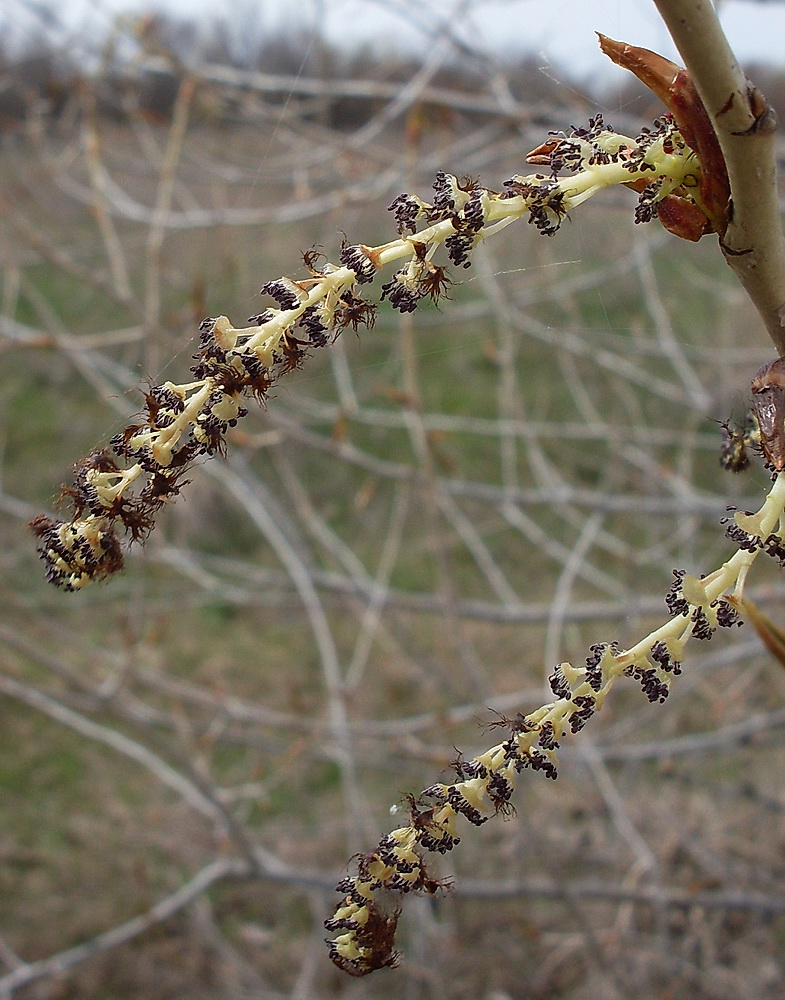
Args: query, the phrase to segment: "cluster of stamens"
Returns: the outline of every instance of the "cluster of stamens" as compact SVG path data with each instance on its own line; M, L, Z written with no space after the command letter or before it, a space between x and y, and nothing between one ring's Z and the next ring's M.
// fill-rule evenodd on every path
M71 502L74 517L66 523L41 515L30 524L40 540L39 547L49 581L71 591L117 571L123 564L120 531L134 541L145 539L154 526L156 511L176 497L187 482L185 473L198 459L226 453L226 435L249 411L243 402L252 396L262 403L277 378L300 365L309 352L328 343L348 325L373 324L375 310L352 292L355 276L348 268L336 269L327 265L320 273L311 268L311 277L298 283L285 279L267 284L263 289L278 305L251 319L253 326L236 330L224 316L205 320L200 326L200 343L191 372L195 380L182 384L167 382L143 392L144 405L139 417L111 439L108 448L91 454L77 465L72 485L64 487L60 498Z
M408 797L409 823L382 838L375 852L359 857L357 875L344 878L336 888L344 898L325 926L334 935L327 942L333 962L351 975L360 976L396 963L395 934L403 900L410 893L436 893L445 883L428 874L427 855L448 853L460 843L462 821L479 827L496 814L511 815L515 782L524 770L540 771L548 778L556 779L560 742L566 733L577 734L603 705L613 685L621 676L635 679L650 702L662 702L667 698L674 678L681 674L684 649L691 640L709 641L717 629L742 625L737 609L742 606L744 583L753 561L763 551L785 566L785 472L776 472L771 490L758 512L736 512L729 520L728 534L739 548L716 572L697 578L682 569L673 570L673 581L665 599L669 619L630 649L622 650L616 641L593 644L582 667L563 662L554 667L548 682L555 699L526 715L519 713L513 718L501 716L491 726L505 730L505 740L467 761L460 756L452 764L457 780L429 785L416 797Z
M635 139L614 132L599 114L589 120L588 127L572 128L568 133L552 132L549 140L535 151L535 160L550 166L550 178L514 178L511 183L520 194L534 182L544 193L552 183L560 184L559 175L562 171L585 174L593 168L605 168L618 174L618 182L638 190L638 201L635 211L635 222L641 224L655 218L664 199L675 192L681 197L698 198L699 171L696 160L684 140L672 115L665 114L655 120L652 128L643 129ZM564 201L548 202L535 207L531 220L543 233L551 234L558 229L565 210Z
M185 472L198 460L225 452L227 434L248 411L247 398L263 402L279 376L299 367L311 351L329 345L345 327L373 326L378 306L358 295L355 287L371 283L389 263L399 266L381 286L379 297L404 314L413 311L424 301L437 302L450 286L449 268L468 268L477 243L524 216L544 235L554 234L570 210L602 189L619 183L639 188L638 222L653 215L647 210L673 189L685 189L698 168L695 158L667 115L636 139L618 135L597 116L586 127L552 139L529 157L530 162L549 164L551 174L515 175L496 193L475 180L438 172L430 203L410 194L400 194L390 205L400 238L376 248L357 243L342 247L339 265L329 264L314 249L303 255L309 277L297 281L286 277L265 283L261 291L276 303L249 319L250 327L237 329L223 316L205 320L200 326L200 346L187 384L157 384L144 393L144 406L139 418L112 439L107 449L95 452L77 465L73 485L63 489L61 499L71 502L73 514L67 522L40 515L32 523L49 581L70 591L117 572L123 565L121 535L135 542L148 536L160 506L174 499L186 483ZM447 262L437 263L434 256L443 247Z
M496 815L510 816L515 783L523 770L539 771L552 780L557 777L559 743L567 732L575 734L600 710L613 684L622 676L636 679L650 702L664 702L674 677L680 674L683 649L690 638L708 640L717 628L742 624L733 605L722 589L726 577L697 579L677 569L666 602L671 619L636 646L623 651L616 642L594 644L581 668L564 661L555 667L548 680L555 699L527 715L501 716L491 726L505 730L505 739L474 759L453 761L456 781L432 784L408 800L409 824L383 837L375 851L358 859L358 874L343 879L336 889L345 895L333 916L325 922L326 929L336 935L327 942L333 962L356 977L395 963L395 930L404 895L414 892L434 893L444 884L427 873L427 854L446 854L461 842L460 822L480 826Z

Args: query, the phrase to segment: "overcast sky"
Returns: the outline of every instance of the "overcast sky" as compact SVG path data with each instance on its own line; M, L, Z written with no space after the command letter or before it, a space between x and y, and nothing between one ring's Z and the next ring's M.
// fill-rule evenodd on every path
M428 29L448 20L458 35L484 51L533 53L545 63L568 64L578 75L613 72L598 51L593 33L597 31L674 56L672 46L651 0L467 0L306 0L92 0L59 0L55 7L72 32L105 31L118 11L138 12L161 9L192 17L218 17L247 25L250 32L296 23L305 27L320 23L329 38L350 43L372 41L381 47L420 49L427 45ZM741 61L767 61L785 67L785 2L755 2L751 0L724 0L720 5L721 16L732 45ZM0 17L9 20L29 19L39 0L0 0ZM454 13L461 7L468 9L459 16Z

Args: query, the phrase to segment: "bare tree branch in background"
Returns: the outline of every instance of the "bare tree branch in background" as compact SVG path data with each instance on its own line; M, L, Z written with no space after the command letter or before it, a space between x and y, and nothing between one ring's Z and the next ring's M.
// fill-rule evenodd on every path
M1 724L1 782L11 820L0 885L0 995L28 998L34 989L132 998L343 995L319 949L336 869L377 835L391 807L404 823L358 863L369 879L344 878L341 907L329 923L339 964L356 973L393 960L394 909L408 898L395 991L432 997L521 991L556 997L664 994L760 1000L785 974L775 946L783 907L777 836L784 801L775 764L785 732L780 692L753 634L691 656L679 677L682 647L731 622L742 588L776 616L783 584L762 569L761 551L781 561L782 476L757 515L725 512L737 555L716 527L726 505L756 510L765 477L718 479L718 427L768 352L750 342L751 310L705 254L684 252L667 233L633 233L624 206L683 230L728 234L742 216L698 196L673 181L712 172L671 121L635 139L637 106L626 110L624 131L595 126L552 137L535 154L536 180L520 172L521 153L579 113L522 94L519 79L449 31L428 22L429 63L396 83L350 73L348 82L293 68L187 64L149 34L133 73L111 62L51 120L41 100L0 154L7 222L0 322L9 375L0 398L8 413L1 511L6 522ZM259 280L310 246L298 275L266 286L275 303L238 332L225 320L209 323L196 363L238 362L254 337L280 368L297 367L309 308L355 308L388 264L375 330L330 340L237 425L220 429L228 461L193 464L187 504L160 503L160 527L122 580L63 599L44 592L16 535L67 453L95 448L95 425L132 420L127 388L149 374L140 436L186 425L155 395L178 366L195 319L248 296ZM614 685L614 709L592 717L592 744L562 745L559 783L530 781L514 822L460 827L513 809L508 794L521 768L554 773L560 731L580 728ZM433 195L398 202L402 232L390 242L379 223L378 203L426 187L450 163L462 176L440 174ZM629 675L669 710L657 714L616 679ZM601 209L578 203L613 175L636 191L606 186ZM153 471L150 499L173 500L172 484ZM449 85L453 55L481 79ZM742 182L720 140L735 205ZM331 265L316 253L337 245L345 228L343 259ZM386 997L385 977L370 977L361 996ZM727 423L735 460L750 432ZM331 117L347 97L362 103L351 119ZM95 468L100 505L115 472ZM411 897L451 881L431 907ZM487 752L478 718L502 741ZM449 869L438 853L462 836ZM600 634L618 637L577 661ZM671 584L669 620L661 623L662 593ZM723 564L705 579L692 567Z

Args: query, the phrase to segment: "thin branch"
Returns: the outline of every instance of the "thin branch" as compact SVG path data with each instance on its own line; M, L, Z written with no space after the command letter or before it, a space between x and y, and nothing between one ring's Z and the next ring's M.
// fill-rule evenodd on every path
M301 599L310 624L319 655L324 680L327 708L334 745L332 749L341 771L343 790L348 814L359 824L367 813L360 796L357 775L357 762L353 751L347 706L344 694L340 661L330 624L310 575L308 568L271 515L264 501L264 490L261 483L247 481L237 469L241 467L235 462L235 468L225 465L219 469L210 466L210 472L218 478L243 507L248 517L261 531L286 569Z
M0 693L16 699L41 712L88 738L104 744L145 767L163 783L181 795L188 805L211 820L224 820L221 811L196 785L161 758L143 745L108 727L99 724L63 705L48 695L28 685L23 684L8 676L0 675Z
M524 897L537 897L555 899L603 900L617 902L633 902L647 904L657 907L692 907L727 910L746 910L762 914L776 915L785 912L785 894L766 895L762 893L738 891L696 891L653 885L636 888L597 881L571 881L569 887L544 878L512 879L495 882L489 881L462 880L451 892L462 898L493 899Z
M144 277L145 291L144 311L146 324L152 335L161 324L162 282L163 271L161 258L165 234L165 220L171 209L177 169L182 153L184 140L196 84L192 78L186 77L181 83L174 107L172 123L159 176L155 205L146 240ZM158 338L151 336L147 351L147 370L157 370L160 363Z
M328 79L312 78L304 75L274 74L247 70L216 64L204 63L194 70L201 80L257 93L337 98L350 98L370 101L398 100L405 87L400 83L368 79ZM503 103L494 95L461 92L452 88L428 86L421 91L420 100L434 106L478 113L486 116L497 115L514 118L524 122L553 115L553 106L521 104L509 99L508 93ZM139 72L169 72L173 70L171 60L163 56L148 55L138 65Z
M173 893L163 898L146 912L114 927L77 946L57 953L45 959L20 965L7 975L0 978L0 998L10 997L14 991L31 982L49 976L60 975L69 969L101 953L133 940L155 925L162 923L184 908L217 882L229 878L235 878L250 874L249 865L245 862L234 859L219 859L205 866L190 880Z

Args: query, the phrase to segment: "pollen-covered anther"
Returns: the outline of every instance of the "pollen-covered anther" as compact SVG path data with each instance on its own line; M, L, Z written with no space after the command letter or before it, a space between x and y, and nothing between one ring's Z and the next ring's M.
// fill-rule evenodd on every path
M274 318L276 314L272 309L268 309L248 317L248 323L258 326L263 326Z
M664 702L668 696L671 680L671 675L649 661L647 657L642 656L624 668L624 674L637 680L640 684L642 691L650 702Z
M572 733L576 734L582 729L592 716L596 709L596 701L594 697L587 695L577 695L572 700L573 709L570 716L570 728Z
M541 771L547 778L556 779L558 775L557 764L557 758L554 750L531 747L527 749L521 749L518 755L511 758L515 770L519 772L527 768L536 771ZM579 696L574 700L576 704L580 701L592 702L592 707L588 717L594 712L594 700L587 696ZM575 719L575 713L571 718Z
M514 784L506 777L497 771L491 774L487 784L487 792L497 812L508 813L510 810L509 802L514 791Z
M465 231L473 233L479 232L485 224L490 201L489 192L478 186L472 193L460 214L461 228Z
M472 778L477 778L486 779L488 776L488 768L482 763L475 759L470 760L458 760L453 762L453 766L458 776L462 780Z
M448 791L448 802L456 812L461 814L471 823L477 826L482 825L490 818L489 815L485 815L463 794L463 790L456 785L451 787Z
M717 623L718 627L726 628L730 628L734 626L741 626L743 623L736 608L725 598L720 598L714 605Z
M433 207L416 196L406 193L402 193L395 198L388 208L394 215L399 235L415 232L418 222L428 218L429 214Z
M435 784L424 790L423 795L435 798L440 802L448 804L457 813L463 816L473 824L479 826L486 822L490 815L485 812L487 808L487 779L481 778L474 778L451 785Z
M750 533L736 523L729 523L726 527L725 532L726 536L736 544L740 549L751 552L754 552L763 547L763 541L759 535Z
M529 222L544 235L555 235L567 213L565 192L559 182L554 178L547 178L540 174L529 176L515 175L504 183L503 199L521 197L529 210Z
M347 900L338 909L335 916L326 920L324 926L329 931L340 930L344 932L327 942L331 959L339 968L353 976L362 976L382 968L394 966L397 962L397 954L394 947L396 929L401 907L388 905L372 897L360 905Z
M378 252L362 244L344 246L340 254L341 263L353 270L359 283L364 283L372 281L381 266L378 257Z
M559 743L557 739L554 723L547 720L540 725L538 741L539 746L544 749L551 751L559 748Z
M324 346L330 342L331 336L329 325L332 321L331 317L327 323L324 310L320 310L317 306L311 306L304 310L297 323L298 328L305 332L309 346L316 348Z
M475 245L475 237L473 233L469 232L457 232L446 239L444 245L451 263L457 267L468 268L471 264L469 256Z
M780 535L771 532L763 542L763 547L766 554L777 560L781 565L785 565L785 543Z
M668 644L662 641L658 641L652 645L650 652L650 656L663 671L677 675L682 672L681 663L672 653Z
M29 525L40 540L38 551L46 566L46 577L48 581L69 591L78 590L90 583L104 578L122 568L123 560L119 541L110 522L106 518L92 517L67 523L50 519L40 514Z
M260 294L267 294L277 302L280 308L286 310L293 309L302 303L307 296L307 292L301 283L296 282L286 276L267 282L260 288Z
M549 676L548 680L551 690L556 697L562 699L569 700L571 693L571 686L564 673L563 667L560 663L554 669L553 673Z
M665 602L672 617L676 617L680 615L688 616L689 612L689 604L684 595L682 589L682 582L686 575L686 570L672 570L674 580L665 598Z
M693 625L691 633L694 638L701 640L710 640L716 628L716 617L711 608L696 607L693 611L691 618Z
M586 658L585 671L585 678L595 692L599 692L605 679L603 667L616 656L619 650L618 642L610 643L595 643L590 648L590 656Z
M428 833L424 833L421 838L421 842L424 849L430 852L444 854L453 850L461 842L461 838L457 836L453 836L445 832L441 832L437 835Z
M394 308L403 313L414 312L425 293L419 283L417 275L412 275L408 267L402 268L395 272L390 280L382 285L380 297L381 300L387 299Z
M432 221L450 217L462 211L477 186L475 181L470 178L465 178L460 182L456 176L439 170L433 183L434 197L428 217Z
M657 204L668 192L661 177L646 186L640 193L634 214L634 224L643 224L651 221L657 216Z

